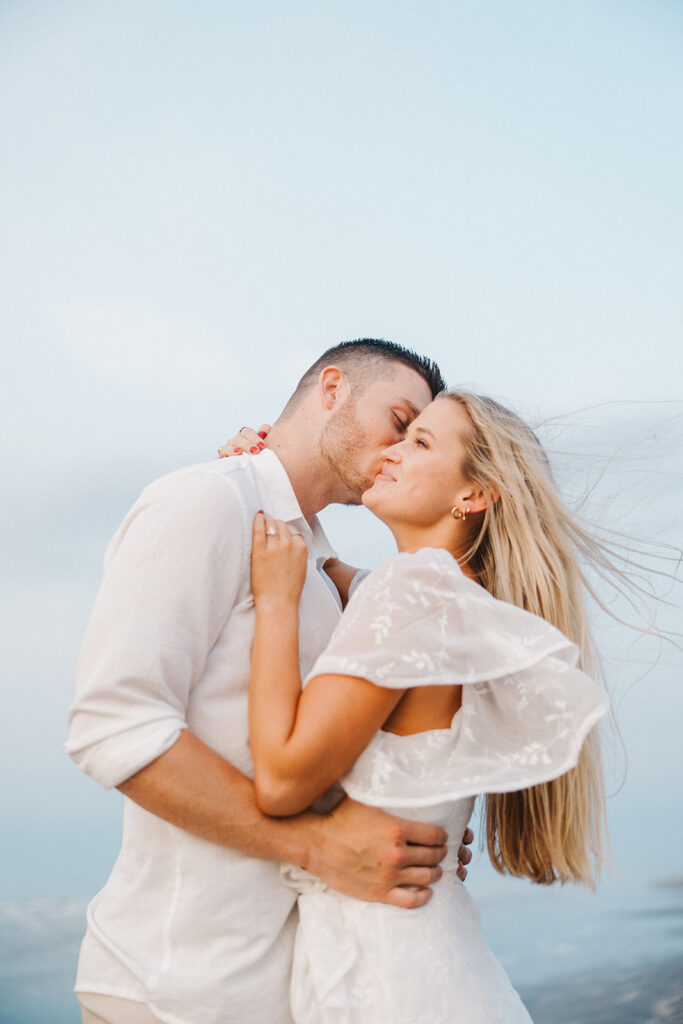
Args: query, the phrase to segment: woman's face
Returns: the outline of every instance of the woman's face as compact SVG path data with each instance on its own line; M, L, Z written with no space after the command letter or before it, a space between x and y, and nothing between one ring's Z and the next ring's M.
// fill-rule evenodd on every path
M410 425L404 439L383 452L383 467L370 488L363 493L362 503L389 526L401 523L422 527L434 526L450 515L451 508L466 497L471 488L461 471L464 454L462 438L471 427L469 416L460 404L448 398L439 398L426 407Z

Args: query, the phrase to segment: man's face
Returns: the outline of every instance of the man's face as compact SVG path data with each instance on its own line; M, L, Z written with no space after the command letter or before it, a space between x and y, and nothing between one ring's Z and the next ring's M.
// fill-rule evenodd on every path
M391 376L380 376L373 380L357 395L350 394L328 420L321 437L321 451L337 473L341 486L338 501L348 504L360 504L362 493L372 485L383 464L382 453L388 447L402 440L406 428L432 399L430 388L420 374L400 363L393 363Z

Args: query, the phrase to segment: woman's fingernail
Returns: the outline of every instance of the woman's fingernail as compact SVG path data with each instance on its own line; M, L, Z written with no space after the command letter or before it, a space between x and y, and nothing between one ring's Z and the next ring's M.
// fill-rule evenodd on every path
M259 442L258 447L259 450L261 451L265 449L265 446L263 442Z
M257 514L265 514L264 511L265 510L260 509L258 511L257 509Z
M243 451L243 449L239 447L237 447L233 449L233 452L236 454L241 454Z
M264 439L267 437L267 433L264 431L259 431L257 435L263 439Z
M250 453L255 454L253 453L258 453L259 449L258 447L254 446L249 449L249 450Z

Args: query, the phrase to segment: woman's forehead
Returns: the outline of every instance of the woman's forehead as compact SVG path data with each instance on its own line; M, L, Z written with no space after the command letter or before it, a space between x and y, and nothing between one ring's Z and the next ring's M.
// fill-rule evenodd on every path
M458 402L447 397L439 397L430 403L419 415L414 421L414 427L422 426L431 430L452 431L458 433L471 427L471 421L464 407Z

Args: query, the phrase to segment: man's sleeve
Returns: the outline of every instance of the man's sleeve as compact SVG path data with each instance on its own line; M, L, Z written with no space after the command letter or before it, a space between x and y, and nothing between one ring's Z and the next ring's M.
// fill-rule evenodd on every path
M353 577L349 585L347 600L350 600L353 594L360 583L370 575L370 570L359 569Z
M246 512L236 492L224 478L212 473L197 471L171 477L150 486L133 508L113 540L106 558L103 579L87 630L77 669L75 700L69 715L70 730L66 750L82 770L108 789L116 786L168 750L187 726L186 715L190 692L201 676L208 656L234 605L240 583L248 569L248 556Z

